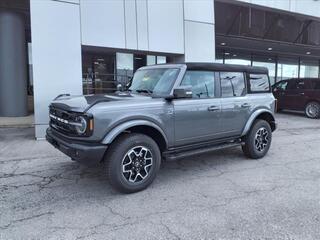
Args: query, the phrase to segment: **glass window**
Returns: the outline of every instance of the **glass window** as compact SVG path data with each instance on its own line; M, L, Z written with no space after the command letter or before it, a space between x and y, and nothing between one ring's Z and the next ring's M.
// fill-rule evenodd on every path
M156 56L148 55L147 56L147 65L152 65L156 64Z
M275 89L278 90L282 90L283 91L287 89L288 81L282 81L278 83L277 82Z
M235 59L237 58L230 59L226 58L225 60L225 64L231 64L242 65L246 65L250 66L251 65L251 61L250 60L242 59Z
M320 90L320 81L318 80L314 80L312 85L312 89L319 90Z
M250 91L253 92L263 92L270 91L270 88L268 76L265 74L250 74L250 80L249 78L250 84Z
M273 85L275 84L276 66L275 59L271 57L261 56L254 56L254 59L252 65L255 66L264 67L268 69L269 74L270 84Z
M158 69L153 69L139 70L135 73L129 90L139 93L147 93L151 94L152 93L156 95L160 95L169 94L170 91L179 73L180 69L168 68L156 68Z
M214 72L206 71L187 71L181 83L181 86L192 86L193 98L211 98L215 97L214 92L214 80L215 82Z
M234 97L243 96L245 93L245 87L244 74L239 72L222 72L220 73L221 87L221 96L224 97Z
M288 63L284 62L285 63L279 62L278 65L278 73L277 80L283 80L287 79L296 78L298 77L298 62L295 64Z
M317 61L307 60L306 61L305 59L300 61L300 78L318 78L319 76L319 68L318 63Z
M165 64L166 62L166 56L157 56L157 64Z

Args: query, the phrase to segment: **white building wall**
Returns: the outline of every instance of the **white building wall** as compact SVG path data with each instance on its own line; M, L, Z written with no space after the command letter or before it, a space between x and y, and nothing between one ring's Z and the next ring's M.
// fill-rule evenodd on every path
M215 45L214 22L214 1L210 0L184 0L184 20L185 32L184 36L185 38L185 61L188 62L198 61L201 62L215 62Z
M78 94L82 94L81 55L80 23L79 6L78 4L46 0L30 0L31 16L32 52L34 90L35 115L36 133L37 138L43 137L49 121L48 114L48 107L51 101L58 95L63 93Z
M63 93L82 94L82 82L81 45L104 47L117 49L141 51L163 54L179 54L177 59L194 62L200 61L209 62L214 62L215 57L214 28L214 0L86 0L30 0L31 16L32 48L35 112L36 138L44 137L48 122L48 106L54 97Z
M297 13L304 14L316 17L320 17L320 1L316 0L239 0L237 1L247 2L253 4L255 4L283 10Z

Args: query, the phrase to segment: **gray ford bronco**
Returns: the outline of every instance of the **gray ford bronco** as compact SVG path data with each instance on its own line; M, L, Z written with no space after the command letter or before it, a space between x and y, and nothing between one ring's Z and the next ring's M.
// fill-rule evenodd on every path
M203 153L222 148L241 146L244 153L248 158L257 159L263 157L269 150L272 138L272 133L276 128L274 115L275 107L275 100L272 93L267 69L258 67L202 63L186 63L182 64L167 64L143 67L136 71L131 83L127 85L125 90L109 94L78 96L60 95L49 105L50 123L46 133L46 139L54 146L74 160L85 163L105 163L107 176L111 185L119 191L129 193L139 191L146 188L154 180L159 169L162 159L172 160Z

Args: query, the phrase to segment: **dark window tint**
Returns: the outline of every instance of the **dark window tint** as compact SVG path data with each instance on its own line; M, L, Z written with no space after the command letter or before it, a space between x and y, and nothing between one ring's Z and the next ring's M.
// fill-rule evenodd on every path
M221 96L224 97L230 97L243 96L245 93L245 86L244 75L243 73L235 72L220 72L221 88Z
M306 86L304 85L306 85L304 81L300 80L298 81L297 81L296 85L296 89L306 89Z
M270 86L268 76L265 74L250 74L250 80L249 78L250 84L250 91L253 92L265 92L270 91Z
M214 96L214 72L206 71L187 71L182 81L181 86L192 86L193 98L213 98Z
M313 81L313 82L312 86L313 84L313 89L318 90L320 90L320 81Z

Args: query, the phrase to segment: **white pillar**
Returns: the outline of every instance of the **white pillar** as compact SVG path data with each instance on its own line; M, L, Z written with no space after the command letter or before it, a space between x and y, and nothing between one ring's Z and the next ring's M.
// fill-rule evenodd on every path
M63 93L78 94L82 94L81 47L80 14L79 4L77 1L63 2L48 0L30 0L31 16L32 51L34 90L34 97L36 138L43 138L49 121L48 114L48 106L52 100L58 95Z

